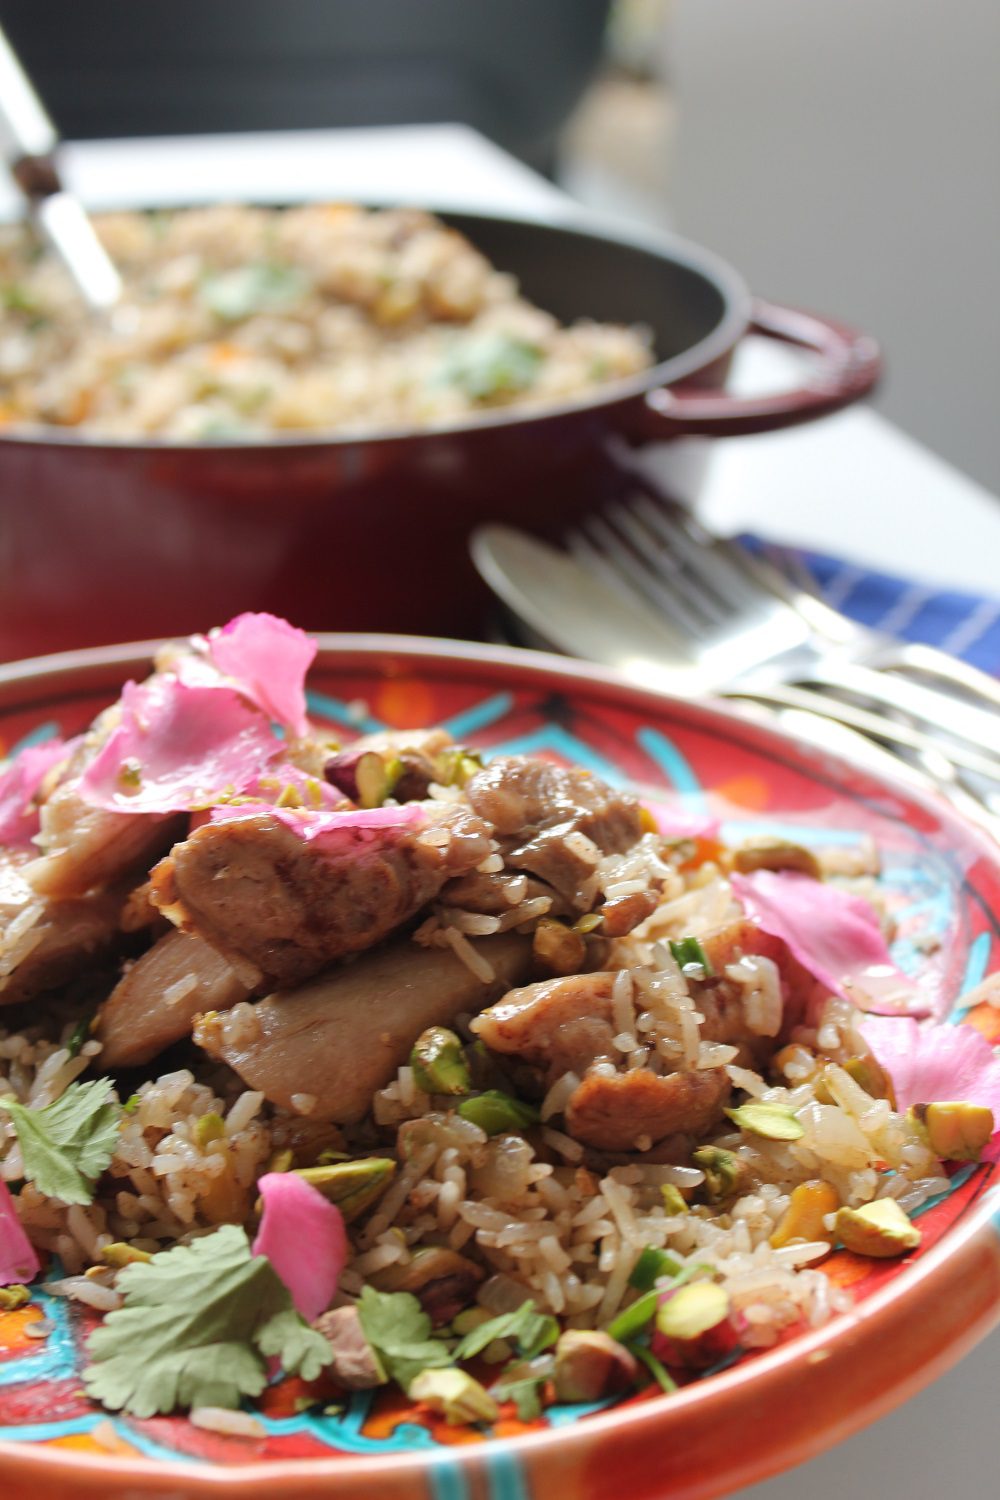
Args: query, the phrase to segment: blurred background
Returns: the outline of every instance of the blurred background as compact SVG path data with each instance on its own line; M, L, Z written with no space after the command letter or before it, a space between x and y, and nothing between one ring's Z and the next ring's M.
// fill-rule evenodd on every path
M995 174L1000 135L1000 9L995 0L794 0L503 0L281 0L86 0L0 0L0 16L66 138L75 139L242 130L459 121L470 124L602 211L675 229L723 253L759 294L837 314L879 336L887 352L889 375L877 399L885 415L989 487L1000 491L1000 255L1000 201Z

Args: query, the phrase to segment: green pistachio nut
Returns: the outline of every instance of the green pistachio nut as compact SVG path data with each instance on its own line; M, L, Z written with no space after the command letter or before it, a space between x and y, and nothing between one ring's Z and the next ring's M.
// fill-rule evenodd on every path
M749 1180L750 1173L748 1165L732 1152L719 1147L705 1146L696 1149L692 1154L692 1161L705 1175L704 1193L710 1203L718 1203L740 1192Z
M490 1090L480 1094L464 1099L456 1106L458 1114L483 1130L489 1137L506 1132L521 1133L539 1121L539 1113L533 1106L497 1090Z
M765 1139L786 1142L801 1139L805 1133L804 1127L792 1110L781 1104L753 1100L737 1108L725 1109L725 1113L741 1130Z
M410 1382L408 1393L412 1399L441 1414L450 1425L494 1422L499 1414L498 1405L481 1384L461 1369L426 1369Z
M977 1162L994 1132L994 1115L988 1107L962 1102L938 1101L930 1104L914 1106L913 1113L922 1123L926 1131L929 1146L941 1160Z
M396 1165L392 1159L372 1157L295 1170L295 1175L303 1179L338 1206L346 1222L350 1223L372 1206L387 1188L395 1173Z
M884 1198L863 1205L857 1208L842 1207L836 1214L835 1231L844 1248L859 1254L879 1258L890 1258L902 1255L919 1246L922 1236L893 1198Z
M447 1028L436 1026L424 1031L413 1045L410 1056L410 1064L417 1087L429 1094L460 1095L469 1094L471 1087L471 1075L459 1037Z
M635 1382L639 1368L637 1360L627 1348L604 1332L585 1330L567 1330L560 1336L556 1345L552 1379L557 1399L566 1403L599 1401L629 1389Z

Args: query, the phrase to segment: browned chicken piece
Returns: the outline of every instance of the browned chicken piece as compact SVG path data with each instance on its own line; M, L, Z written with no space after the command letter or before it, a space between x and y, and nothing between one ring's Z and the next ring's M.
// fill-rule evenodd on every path
M544 883L530 877L503 872L487 873L474 870L470 873L450 880L440 891L440 900L444 905L482 914L504 914L519 902L512 902L510 892L512 882L517 882L522 890L520 902L543 896L553 899L550 914L560 915L569 909Z
M566 843L568 835L577 832L587 836L604 854L624 852L638 840L642 831L639 802L630 794L614 790L589 772L522 757L498 757L470 778L464 790L472 807L495 826L507 866L528 871L549 885L573 908L580 909L579 890L594 869L584 854Z
M476 952L494 969L494 980L483 983L450 949L422 948L402 939L333 971L296 990L275 994L222 1015L206 1016L195 1026L195 1040L212 1056L232 1066L250 1088L261 1090L269 1100L312 1120L357 1121L369 1111L374 1093L392 1080L420 1033L430 1026L451 1024L462 1012L474 1012L527 975L530 966L531 940L519 934L502 934L472 942Z
M447 878L474 868L490 851L490 828L457 804L430 804L434 821L425 826L378 829L376 837L345 834L328 843L306 841L272 814L202 826L153 870L153 901L181 929L196 932L225 956L251 989L267 983L284 987L305 981L338 959L373 946L410 918L441 889ZM449 838L438 844L432 838L447 832Z
M101 1065L108 1068L132 1067L148 1061L172 1043L190 1034L195 1017L209 1010L225 1011L250 993L224 958L200 938L172 929L129 967L99 1011L96 1035L103 1046Z
M549 979L512 990L473 1020L470 1027L491 1051L513 1055L545 1071L546 1083L551 1083L568 1071L581 1074L596 1060L618 1060L620 1055L613 1046L612 995L615 973L596 972Z
M31 861L24 876L38 894L59 899L79 896L119 880L134 872L143 872L181 836L187 822L184 816L118 813L91 807L82 800L72 780L57 787L40 808L39 856Z
M96 958L113 950L119 936L119 918L126 892L120 887L65 901L56 902L39 896L23 877L29 861L21 854L6 852L0 858L0 1005L24 1001L73 978Z
M741 918L700 937L702 948L714 972L709 979L689 981L689 988L698 1010L704 1017L700 1032L704 1040L738 1046L741 1050L736 1060L741 1065L756 1068L766 1066L777 1044L775 1035L760 1035L747 1024L742 987L725 974L726 967L749 955L766 957L780 966L783 1005L780 1032L798 1019L810 994L815 987L815 980L795 960L781 939L765 932L754 921Z
M632 1151L645 1148L672 1135L700 1136L719 1121L730 1092L730 1083L724 1067L656 1075L641 1068L609 1076L589 1072L570 1097L565 1110L566 1131L574 1138L597 1149L609 1151Z
M496 758L469 779L464 790L473 809L495 826L498 835L509 836L561 824L570 824L591 839L605 852L622 852L636 842L641 832L639 802L630 794L614 790L591 773L577 768L566 768L536 759L513 756Z

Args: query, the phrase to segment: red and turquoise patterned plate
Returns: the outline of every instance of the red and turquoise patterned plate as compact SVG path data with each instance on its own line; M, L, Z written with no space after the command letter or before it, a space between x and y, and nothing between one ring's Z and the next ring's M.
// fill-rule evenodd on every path
M924 1211L922 1248L903 1263L874 1264L841 1252L826 1262L827 1274L857 1295L854 1311L668 1396L643 1394L610 1409L552 1408L536 1423L501 1420L492 1434L447 1428L394 1394L356 1396L339 1416L303 1408L303 1387L294 1380L273 1385L256 1407L264 1437L227 1437L197 1429L180 1416L138 1421L97 1411L81 1392L79 1372L88 1319L53 1298L0 1316L0 1491L6 1500L136 1496L345 1497L363 1500L605 1500L622 1492L635 1500L706 1500L805 1459L909 1397L962 1355L1000 1317L1000 1168L959 1170L950 1193ZM313 715L350 731L440 723L485 750L537 753L586 766L610 780L670 791L689 807L719 810L732 837L752 825L791 827L800 839L850 844L872 834L882 851L885 883L896 906L900 965L923 972L953 1023L973 1025L1000 1041L1000 1012L986 1006L956 1015L953 1002L1000 961L1000 852L946 806L730 713L664 698L587 667L540 655L408 638L326 637L311 680ZM130 647L90 651L0 668L0 750L59 731L71 734L88 722L127 676L145 673L149 650ZM30 1323L45 1315L55 1326L44 1342L28 1337ZM929 956L922 938L939 939Z

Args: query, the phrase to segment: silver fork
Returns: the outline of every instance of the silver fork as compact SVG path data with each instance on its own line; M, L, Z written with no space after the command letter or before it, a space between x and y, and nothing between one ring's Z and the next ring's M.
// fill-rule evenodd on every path
M711 536L686 512L660 497L639 490L633 498L586 520L567 540L573 558L612 589L640 597L670 623L696 673L696 687L833 719L914 758L937 779L958 779L965 789L995 811L1000 802L1000 685L931 648L903 646L854 625L737 544Z

